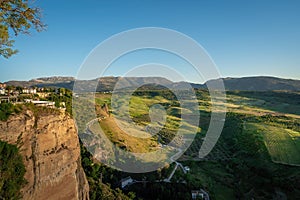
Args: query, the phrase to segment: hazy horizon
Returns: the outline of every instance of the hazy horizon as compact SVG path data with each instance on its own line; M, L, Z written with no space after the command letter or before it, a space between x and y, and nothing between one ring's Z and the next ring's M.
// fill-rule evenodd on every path
M75 78L75 79L77 78L73 76L63 75L50 75L50 76L32 77L34 78L26 79L13 79L4 81L0 81L0 83L3 83L11 81L29 81L44 78L52 78L56 77L69 78ZM235 79L242 78L260 77L278 78L280 79L295 80L300 80L300 79L290 78L282 77L267 75L250 75L248 76L235 76L221 77L222 79L233 78L237 78ZM174 81L164 77L156 76L133 76L131 77L142 78L149 77L149 78L153 77L162 78L168 79L169 81L176 82L186 82L186 80L180 80ZM123 76L103 76L98 78L115 77L125 77ZM187 81L190 83L199 84L203 84L206 82L191 82ZM86 79L89 80L94 80L92 79ZM129 78L131 78L130 76ZM82 80L84 80L83 78ZM212 78L211 80L213 80Z

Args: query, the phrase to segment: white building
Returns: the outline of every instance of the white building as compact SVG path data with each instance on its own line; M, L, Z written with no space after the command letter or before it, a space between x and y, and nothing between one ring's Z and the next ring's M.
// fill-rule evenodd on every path
M209 194L204 190L202 189L198 190L193 190L191 191L192 197L192 199L199 199L210 200Z
M127 177L123 179L121 179L121 187L123 188L132 183L133 181L133 180L130 176L128 177Z
M190 171L190 168L187 166L185 166L184 169L187 173L188 172Z
M4 88L0 88L0 95L4 95L5 93L5 89Z
M34 88L23 88L22 91L22 93L27 94L36 94L37 92L38 91Z
M55 102L47 101L40 101L29 99L25 99L25 102L28 103L33 103L35 105L40 106L53 107L54 109L55 105Z
M191 192L192 196L192 199L203 199L204 197L204 195L201 191L197 190L192 190Z

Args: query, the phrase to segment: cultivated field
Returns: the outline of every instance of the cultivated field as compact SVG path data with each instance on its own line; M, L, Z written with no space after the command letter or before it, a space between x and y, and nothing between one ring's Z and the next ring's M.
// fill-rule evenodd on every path
M264 124L252 123L246 123L244 127L246 131L253 132L258 132L262 134L264 139L264 142L267 148L273 162L292 165L296 165L300 166L300 133L292 130L274 126Z

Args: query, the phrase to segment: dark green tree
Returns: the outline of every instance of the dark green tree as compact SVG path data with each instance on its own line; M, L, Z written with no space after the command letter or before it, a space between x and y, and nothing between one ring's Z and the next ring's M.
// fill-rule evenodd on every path
M28 182L24 179L24 175L26 171L23 162L20 152L17 146L1 141L0 142L0 199L21 199L22 196L20 191L22 187Z
M22 34L29 34L33 28L39 32L45 29L45 25L41 22L41 13L40 9L30 4L28 0L0 0L0 56L3 56L4 58L8 58L19 51L15 50L17 49L13 49L14 40L11 39L13 35L16 36L21 33Z

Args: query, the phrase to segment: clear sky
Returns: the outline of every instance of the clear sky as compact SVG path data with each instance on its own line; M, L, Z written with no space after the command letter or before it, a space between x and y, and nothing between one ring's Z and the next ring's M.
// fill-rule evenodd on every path
M162 27L176 30L190 36L203 46L213 59L223 77L235 77L261 75L275 76L289 78L300 79L300 1L251 0L245 1L234 1L230 0L218 1L186 1L166 0L162 1L156 0L107 1L93 0L60 0L40 1L36 0L36 5L43 9L43 21L48 25L47 30L41 33L34 32L30 35L21 35L16 38L15 47L21 52L7 60L0 57L0 81L15 80L28 80L32 78L57 75L68 76L76 76L81 64L90 51L102 41L115 34L129 29L143 27ZM109 71L109 75L122 75L118 67L125 67L132 64L127 58L127 62L119 62L117 67ZM191 76L188 81L200 82Z

